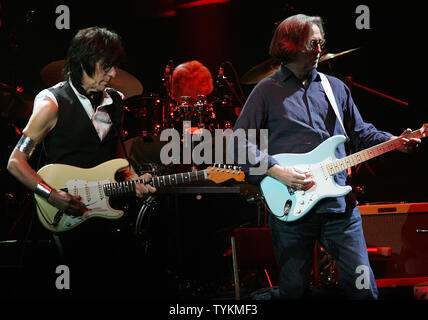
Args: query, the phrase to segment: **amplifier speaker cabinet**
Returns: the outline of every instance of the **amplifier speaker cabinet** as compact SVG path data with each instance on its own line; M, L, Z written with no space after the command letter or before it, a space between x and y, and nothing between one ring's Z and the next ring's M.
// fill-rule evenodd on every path
M428 277L428 203L398 203L400 204L363 205L358 207L361 213L363 228L367 245L369 252L376 252L376 248L383 248L377 252L389 252L389 254L370 255L371 265L377 279L404 278Z

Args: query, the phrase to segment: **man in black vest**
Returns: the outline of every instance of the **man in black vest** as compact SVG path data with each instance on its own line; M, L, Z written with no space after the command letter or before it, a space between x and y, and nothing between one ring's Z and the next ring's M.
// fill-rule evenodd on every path
M64 191L53 188L44 182L28 162L34 149L38 144L43 143L42 152L46 159L45 164L60 163L85 168L91 168L111 159L123 157L124 151L120 143L120 136L122 113L122 94L106 86L116 74L118 64L123 54L123 50L120 37L115 33L104 28L93 27L79 31L71 41L65 63L64 72L65 81L42 91L36 96L32 115L16 147L11 154L8 165L9 172L28 188L68 215L81 215L86 209L79 196L72 195ZM115 226L99 219L92 219L98 221L91 224L110 224L106 229L89 229L85 232L80 230L73 230L57 239L61 241L67 261L80 262L93 259L110 244L106 240ZM136 184L136 196L143 197L157 190L150 185ZM127 179L144 179L147 183L152 178L148 173L139 177L131 167L124 174ZM100 268L107 267L99 263ZM103 232L108 228L110 232ZM97 243L96 247L91 245Z

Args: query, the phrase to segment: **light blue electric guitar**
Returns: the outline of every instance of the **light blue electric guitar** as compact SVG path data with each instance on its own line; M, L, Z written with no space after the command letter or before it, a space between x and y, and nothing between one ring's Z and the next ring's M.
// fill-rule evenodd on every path
M280 166L293 166L303 171L308 171L311 175L314 183L308 190L295 190L275 179L269 176L265 177L261 182L261 188L263 195L271 213L281 220L287 222L291 222L301 218L312 209L317 202L324 198L344 196L353 189L349 186L340 186L336 184L333 178L334 175L351 167L398 148L401 144L400 138L393 139L345 157L341 159L336 159L335 152L337 146L345 142L346 138L340 134L329 138L313 150L307 153L299 154L278 154L273 156L278 162ZM428 129L428 124L424 124L422 128L408 134L405 138L419 138L426 137Z

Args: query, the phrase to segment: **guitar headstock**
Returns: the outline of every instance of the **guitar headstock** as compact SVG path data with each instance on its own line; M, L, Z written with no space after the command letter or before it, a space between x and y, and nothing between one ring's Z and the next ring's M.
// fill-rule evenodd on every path
M243 171L239 170L238 169L238 168L234 166L220 165L216 165L214 166L208 167L206 170L208 179L216 183L219 183L232 179L239 182L243 181L245 179L245 175Z
M423 125L420 130L421 136L422 137L426 137L428 132L428 124L423 124Z
M423 138L428 136L428 124L423 124L421 128L409 133L403 135L407 138Z

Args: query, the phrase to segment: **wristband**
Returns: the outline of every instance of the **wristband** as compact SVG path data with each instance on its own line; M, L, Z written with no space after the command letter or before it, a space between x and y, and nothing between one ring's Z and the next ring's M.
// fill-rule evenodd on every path
M35 141L28 137L24 134L22 134L15 148L31 157L32 154L36 146L36 145Z
M47 200L53 190L50 186L45 183L46 182L40 181L42 182L38 183L34 192L38 195Z

